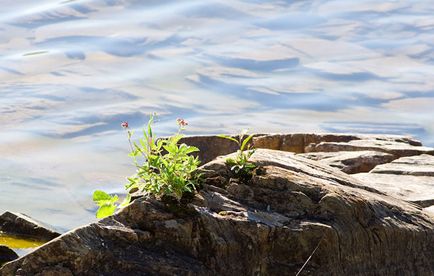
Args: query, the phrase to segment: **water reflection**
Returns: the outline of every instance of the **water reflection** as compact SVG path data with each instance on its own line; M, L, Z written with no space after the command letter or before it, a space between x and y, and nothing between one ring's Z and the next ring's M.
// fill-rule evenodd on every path
M433 46L434 32L433 6L431 1L359 1L355 3L341 0L289 1L211 1L70 0L52 1L5 0L0 11L0 122L2 126L0 138L0 209L23 212L65 230L92 220L94 207L90 201L90 193L98 187L113 192L122 192L123 177L133 172L125 153L128 149L123 131L118 127L121 121L128 120L133 128L139 128L147 119L149 113L157 111L160 115L156 131L163 135L175 130L174 119L184 117L190 121L190 134L205 134L236 131L248 127L258 132L323 131L406 134L417 136L429 145L434 145L434 50Z

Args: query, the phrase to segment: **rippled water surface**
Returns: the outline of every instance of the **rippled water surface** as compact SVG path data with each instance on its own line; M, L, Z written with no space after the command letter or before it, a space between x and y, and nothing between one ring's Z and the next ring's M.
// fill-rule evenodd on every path
M371 132L415 135L429 145L434 145L434 6L432 1L254 1L233 0L229 1L98 0L37 0L0 0L0 198L0 211L9 210L23 212L64 230L93 220L94 207L90 197L93 189L102 188L111 192L121 192L125 176L133 172L127 154L128 146L119 122L126 120L135 128L140 127L152 111L160 114L156 129L161 134L167 134L175 129L174 119L184 116L190 123L189 134L232 132L249 127L255 131L291 132L296 131Z

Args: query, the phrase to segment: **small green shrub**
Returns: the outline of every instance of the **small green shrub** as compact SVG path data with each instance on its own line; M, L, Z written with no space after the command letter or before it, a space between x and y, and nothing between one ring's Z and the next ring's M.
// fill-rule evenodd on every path
M253 163L249 161L250 157L254 154L255 150L251 146L249 143L254 135L252 134L246 137L246 130L238 136L238 140L230 136L224 135L218 135L218 137L230 140L236 143L239 147L236 154L235 158L228 158L225 160L226 164L230 167L231 171L239 178L244 179L250 179L254 170L258 167Z
M179 202L185 192L194 192L199 183L200 176L197 172L200 161L195 157L189 154L199 151L198 147L189 146L183 143L179 144L180 140L183 136L182 132L188 124L184 119L176 119L179 127L177 133L166 139L159 139L155 138L152 130L152 125L154 121L154 117L152 114L147 125L143 132L143 137L139 139L139 143L132 142L131 138L134 133L128 129L128 122L121 123L127 131L129 144L131 149L129 156L132 157L137 170L135 174L127 178L128 182L125 187L128 192L132 190L138 190L142 192L146 195L154 196L159 199L165 196L174 198ZM99 218L108 216L114 213L117 207L127 205L131 199L127 197L123 204L117 205L118 197L109 195L101 191L94 191L94 202L100 207L97 212L97 217ZM144 161L140 165L140 160Z

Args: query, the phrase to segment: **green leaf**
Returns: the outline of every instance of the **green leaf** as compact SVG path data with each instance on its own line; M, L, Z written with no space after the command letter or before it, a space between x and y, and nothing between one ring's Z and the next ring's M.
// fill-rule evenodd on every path
M198 152L200 151L199 148L198 148L194 146L188 146L186 151L185 154L189 154L194 152Z
M130 157L134 157L133 158L138 156L139 155L139 151L137 150L135 150L131 152L127 155Z
M173 154L175 153L177 148L176 147L174 144L169 144L162 147L168 152L168 153Z
M155 115L151 114L149 119L147 127L149 138L151 138L152 140L153 136L152 129L152 125L154 120L154 116Z
M107 217L114 214L114 213L116 209L116 205L112 204L106 204L101 206L100 207L97 211L96 216L96 217L100 219L103 218Z
M232 166L238 163L233 159L231 158L227 158L225 161L226 164L230 166Z
M93 194L93 201L97 203L101 201L110 201L112 198L113 197L103 191L99 190L95 190Z
M161 149L163 145L166 141L167 140L159 139L157 142L157 150L156 148L157 151L161 150Z
M233 141L238 144L239 144L239 141L232 137L225 135L221 134L216 136L222 138L227 139Z
M256 168L256 165L252 163L248 162L250 163L246 163L245 166L244 164L245 168L253 169Z
M254 135L255 134L252 134L245 139L244 140L241 145L240 149L242 152L245 148L247 144L252 138Z
M96 204L101 207L106 206L112 205L116 207L115 203L118 201L118 196L116 195L112 196L100 190L96 190L93 195L93 199Z
M147 141L144 139L139 139L140 145L143 147L141 148L146 148L147 146Z
M169 143L177 145L176 144L185 136L181 134L177 134L173 135L173 136L169 138Z
M111 197L110 203L114 203L113 204L117 202L119 199L120 198L116 195L115 195Z

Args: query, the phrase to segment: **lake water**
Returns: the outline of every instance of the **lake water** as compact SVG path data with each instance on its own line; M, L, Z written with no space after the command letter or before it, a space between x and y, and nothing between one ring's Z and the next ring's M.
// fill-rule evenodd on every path
M140 128L152 111L160 115L155 129L161 136L176 130L175 119L182 116L190 122L187 134L231 133L247 127L256 132L292 132L307 131L409 134L417 137L429 146L434 144L434 1L282 1L235 0L227 1L97 0L0 0L0 183L0 211L8 210L21 212L65 230L94 220L95 208L91 201L92 191L99 188L112 192L123 192L124 176L134 172L127 154L128 146L125 134L120 127L121 121L129 121L132 128Z

